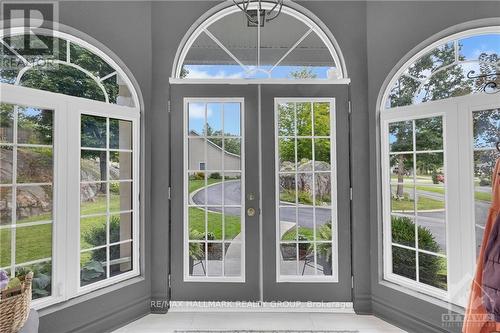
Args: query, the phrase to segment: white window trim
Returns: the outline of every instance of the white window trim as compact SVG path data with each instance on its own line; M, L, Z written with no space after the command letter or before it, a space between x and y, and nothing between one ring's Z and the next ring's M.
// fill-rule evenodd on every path
M54 183L52 246L52 295L35 300L31 303L35 309L40 309L140 275L140 209L139 203L140 175L140 125L140 109L106 103L29 88L4 83L0 83L0 102L5 103L30 106L54 110L54 150L53 154L54 166ZM133 149L135 156L133 160L133 210L134 214L133 229L133 267L132 271L79 288L80 234L79 222L80 180L80 148L80 113L81 109L85 113L131 120L133 124ZM62 155L68 158L63 160Z
M467 291L474 273L476 257L475 224L470 222L475 220L474 193L474 178L473 135L472 113L476 111L500 108L500 95L480 93L470 95L383 110L380 115L381 160L383 243L383 279L411 290L423 293L452 304L464 307L467 301ZM431 117L434 116L443 116L443 138L446 175L445 191L446 205L446 238L448 265L448 292L392 273L391 226L389 171L389 147L388 124L391 122ZM452 141L458 144L448 144Z
M225 282L244 283L246 280L246 255L245 251L246 245L246 230L245 187L246 176L245 173L245 104L245 98L220 98L216 97L198 98L193 98L185 97L183 100L183 160L184 164L183 177L183 216L183 282ZM241 240L239 243L241 246L240 276L236 277L228 276L189 276L189 185L187 181L189 174L189 155L188 146L189 130L188 105L191 103L238 103L241 105L240 114L241 161L241 170L216 170L224 172L241 172L241 224L240 228ZM207 151L205 148L205 161L207 161ZM222 123L224 123L223 115L222 111ZM206 172L212 170L203 170ZM221 242L227 242L223 239Z
M338 221L337 200L333 200L337 197L337 157L336 153L337 149L336 124L336 98L301 98L291 97L289 98L274 98L274 116L275 122L274 127L275 147L275 207L276 215L275 219L276 229L275 233L276 253L276 282L302 282L307 283L330 282L339 283L338 272ZM279 179L280 160L279 151L279 126L278 122L279 116L279 110L278 105L286 102L298 103L303 102L307 103L320 102L328 102L330 106L330 161L332 170L330 171L331 177L331 207L332 213L331 217L332 225L332 276L316 275L306 275L302 276L280 275L280 258L281 252L280 247L281 243L280 226L280 202ZM314 122L314 112L312 109L312 122ZM313 140L316 137L312 136Z

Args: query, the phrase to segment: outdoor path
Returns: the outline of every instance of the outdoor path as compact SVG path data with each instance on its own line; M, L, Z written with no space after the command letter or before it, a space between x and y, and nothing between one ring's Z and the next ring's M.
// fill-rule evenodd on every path
M207 204L208 210L221 213L222 209L221 205L235 205L241 205L241 184L240 180L224 181L224 190L222 188L222 183L213 184L198 190L192 196L192 201L198 205L203 206L205 201L205 194L208 200ZM304 227L313 228L313 207L305 205L299 205L298 214L299 225ZM295 210L293 208L294 204L282 202L282 206L289 206L291 208L285 207L280 208L280 221L296 222L297 218ZM327 208L322 208L316 207L316 217L317 225L325 224L331 220L331 210ZM232 215L240 215L240 208L230 207L225 207L225 214ZM222 195L224 191L224 199Z
M198 205L203 205L205 198L205 194L207 194L209 210L222 213L221 205L241 205L241 180L224 181L224 192L221 183L210 185L195 192L192 196L192 201ZM446 248L446 227L443 222L428 220L419 220L419 225L429 229L434 236L439 245L444 249ZM483 201L475 201L475 213L477 229L476 238L479 243L482 237L481 226L484 226L490 204ZM313 211L312 207L304 205L299 205L298 214L299 225L304 227L313 228ZM285 222L295 223L297 219L296 212L294 208L294 204L282 202L280 212L280 221ZM317 226L327 223L331 218L331 213L330 209L317 207L316 210L316 220ZM436 211L422 212L418 215L424 217L445 220L445 210L434 210ZM427 197L436 200L444 200L444 194L421 190L417 190L418 195ZM237 216L241 214L240 208L232 207L225 207L225 214ZM481 191L485 191L489 188L480 188Z

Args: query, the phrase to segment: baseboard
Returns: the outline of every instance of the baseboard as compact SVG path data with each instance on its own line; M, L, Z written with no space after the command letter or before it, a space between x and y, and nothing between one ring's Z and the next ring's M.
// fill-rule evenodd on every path
M380 299L372 296L372 303L373 315L410 333L434 333L453 332L455 331L450 331L423 318L415 316L406 312L401 311L399 308L395 307Z
M150 297L148 296L136 300L132 303L128 303L116 308L112 312L104 314L104 315L97 319L93 319L91 322L76 328L71 331L77 333L100 332L110 332L126 325L150 313Z
M367 294L363 295L355 295L353 304L354 306L354 310L356 314L365 315L370 315L373 313L372 306L372 300L371 295Z
M341 313L354 314L353 303L351 302L264 302L236 302L214 301L170 301L169 312L256 312L294 312Z

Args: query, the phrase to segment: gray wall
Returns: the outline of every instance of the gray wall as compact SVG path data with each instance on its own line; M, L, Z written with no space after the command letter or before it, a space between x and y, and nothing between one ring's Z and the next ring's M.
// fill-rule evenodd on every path
M111 2L91 1L87 2L67 1L60 4L60 21L81 31L104 44L122 59L138 82L144 99L143 132L145 149L143 153L145 188L141 195L145 212L144 225L144 239L142 243L144 278L131 280L128 285L99 297L99 292L42 311L41 332L65 332L69 331L96 332L104 331L149 312L149 300L168 300L167 276L169 261L168 235L169 231L167 188L169 184L169 117L167 111L169 92L168 81L177 48L183 36L196 19L218 3L217 1L174 1L152 2L143 1ZM440 326L443 309L379 284L379 252L377 166L376 100L384 79L400 59L415 46L432 35L454 24L483 17L500 16L499 2L421 2L303 1L299 3L317 15L330 29L336 38L344 55L352 85L353 114L352 119L352 175L354 189L353 212L353 272L355 277L354 300L356 311L360 313L375 313L416 332L447 331Z
M150 127L151 111L151 38L150 34L151 4L146 2L78 2L61 2L59 6L61 23L83 32L103 44L118 56L126 65L137 81L144 100L144 115L142 119L146 129L143 133L144 147L141 158L145 165L143 172L146 191L141 191L141 197L145 214L141 251L146 254L141 257L143 277L128 281L119 288L113 287L104 289L41 311L40 332L52 332L50 333L77 331L82 332L102 332L139 317L149 312L151 289L150 261L151 257L150 245L151 227L149 191L151 165L150 161L151 149ZM108 290L108 294L100 295Z
M372 285L372 304L374 313L389 320L398 322L411 332L458 332L462 329L459 324L453 327L443 327L441 315L449 312L447 309L408 295L379 283L381 253L380 248L381 244L379 218L380 214L378 201L380 190L377 183L379 168L377 164L377 98L384 81L394 67L405 55L422 42L443 30L463 22L492 17L500 17L500 3L495 1L485 2L475 1L409 2L411 1L397 2L390 1L384 2L368 1L367 6L367 33L368 79L369 144L365 150L370 156L369 170L370 198L371 255Z

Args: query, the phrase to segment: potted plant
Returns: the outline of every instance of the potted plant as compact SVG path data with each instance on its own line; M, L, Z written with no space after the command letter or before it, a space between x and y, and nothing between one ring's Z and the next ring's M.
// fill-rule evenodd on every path
M332 275L332 243L317 243L317 264L323 267L323 275ZM320 227L318 230L318 235L320 239L331 240L332 238L332 225L330 221Z
M198 242L190 242L189 245L189 275L193 275L193 268L195 260L200 260L204 259L204 243ZM190 230L189 234L190 236L190 240L200 240L204 239L204 234L196 230Z

